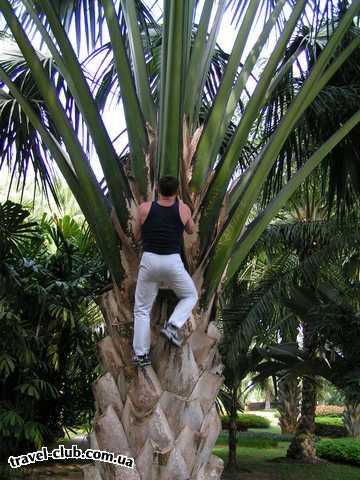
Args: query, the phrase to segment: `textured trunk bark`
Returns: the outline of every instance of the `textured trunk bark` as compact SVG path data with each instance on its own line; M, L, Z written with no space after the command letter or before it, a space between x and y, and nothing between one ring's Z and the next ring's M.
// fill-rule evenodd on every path
M228 461L227 468L235 468L237 465L236 453L237 435L237 428L236 419L230 419L229 422L229 434L228 449L229 447Z
M315 422L316 400L316 388L315 377L305 376L302 381L302 391L301 414L297 426L294 437L287 451L287 457L299 460L308 463L317 463L321 460L316 456L315 439ZM316 339L311 333L308 323L304 318L302 322L303 336L303 348L308 354L309 358L316 353Z
M289 447L286 455L290 458L297 459L307 463L319 463L320 459L316 456L315 439L315 422L316 400L316 387L315 378L310 376L304 376L302 383L302 392L301 415L297 427L294 438ZM316 346L315 337L311 334L307 322L303 320L303 344L304 350L308 352L309 358L315 354Z
M298 421L299 413L299 400L300 392L298 379L284 377L278 381L278 395L279 401L278 408L280 415L279 423L283 434L295 433Z
M360 403L350 403L350 402L346 404L346 409L344 413L344 424L350 436L356 438L360 438Z
M316 398L316 385L313 378L306 377L303 379L302 392L302 398L301 415L293 441L291 443L287 452L287 457L303 461L309 463L315 463L319 460L316 456L315 441L315 420Z
M237 436L237 404L238 406L237 397L237 387L232 387L232 402L229 421L229 427L228 434L229 436L228 441L228 445L229 451L227 468L232 469L236 468L237 464L236 454Z
M96 462L97 472L89 470L85 479L95 478L105 480L190 480L220 479L223 468L223 461L211 453L221 429L221 422L215 407L215 399L223 380L221 362L217 346L221 335L214 323L209 321L213 304L205 311L194 308L193 314L183 327L185 341L180 349L170 344L159 332L169 315L171 308L168 294L161 289L151 314L151 355L152 365L143 369L137 369L132 366L132 319L131 294L126 297L115 289L104 294L99 302L106 321L108 336L99 343L98 350L104 373L95 383L93 387L97 410L94 422L94 432L91 436L91 447L133 457L137 468L133 470L103 462Z

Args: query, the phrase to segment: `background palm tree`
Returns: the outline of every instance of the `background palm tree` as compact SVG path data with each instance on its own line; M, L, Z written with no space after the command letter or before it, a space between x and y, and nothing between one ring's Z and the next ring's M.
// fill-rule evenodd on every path
M356 250L359 239L358 232L358 217L355 210L343 221L339 221L334 208L331 219L326 220L328 213L325 202L316 186L319 180L318 175L312 175L279 214L280 219L268 227L250 253L246 263L238 274L238 284L232 296L237 299L225 312L224 319L231 327L230 341L226 351L232 368L238 368L237 355L240 349L254 340L253 347L279 343L297 345L300 330L302 346L310 363L312 357L318 358L320 346L327 337L325 333L321 338L317 338L317 332L321 331L321 316L320 312L314 327L310 303L301 291L311 286L315 291L326 282L330 281L334 288L345 283L338 271L344 263L353 265L355 276L349 280L356 291ZM315 430L316 384L314 376L308 371L302 382L302 411L298 422L299 391L296 370L280 377L278 392L281 412L284 424L293 424L296 434L287 455L311 461L315 460L314 434ZM345 353L346 347L344 342L342 348L338 347L343 355L351 354L353 348L350 341L349 352ZM275 375L276 365L269 364L267 375ZM249 291L244 295L242 284L246 279L249 283ZM334 329L343 329L340 318L334 325ZM357 401L353 400L353 418L356 418ZM351 395L356 398L353 384L351 384ZM263 358L260 355L258 363L254 365L255 370Z
M360 121L360 111L337 124L333 134L323 139L302 165L295 165L287 182L263 211L254 215L253 208L274 165L281 165L280 152L295 125L333 76L360 44L360 38L346 39L346 35L360 9L358 0L348 5L334 31L327 36L325 47L266 143L257 145L255 126L275 87L298 57L299 49L282 68L283 55L296 29L305 23L316 39L322 25L318 18L328 15L328 1L323 13L319 2L293 1L266 2L258 1L232 2L206 0L202 6L193 0L165 1L161 25L154 21L149 10L136 0L86 2L2 0L0 11L20 51L1 62L0 77L2 84L1 149L7 162L19 166L23 174L31 160L43 183L51 188L50 159L55 161L85 216L111 274L112 284L98 300L107 324L108 335L99 345L99 354L105 373L94 385L97 408L93 443L102 449L135 456L137 468L130 478L149 478L149 464L155 478L220 478L222 461L210 454L220 430L220 421L214 405L216 394L223 380L217 347L219 333L213 321L219 294L233 276L271 219L306 177ZM186 343L180 351L170 348L159 336L159 330L172 308L173 298L166 292L158 297L152 317L152 345L153 369L137 372L131 364L132 318L133 296L140 253L131 229L134 210L140 201L154 198L156 180L165 173L179 176L181 196L191 207L198 230L184 240L183 258L199 290L199 302L185 328ZM119 85L129 147L121 155L106 129L97 103L106 82ZM232 9L237 22L235 43L219 76L209 83L209 71L221 22L227 7ZM114 65L93 85L77 54L83 41L90 50L107 48ZM249 74L256 68L262 48L275 26L278 38L251 94L246 97ZM257 16L261 10L265 25L249 54L243 50ZM120 467L101 464L100 475L108 479L124 474ZM239 165L250 142L260 147L246 165ZM90 162L92 146L105 180L99 181ZM37 31L43 43L34 49L33 28ZM230 123L239 105L240 115L229 132ZM201 6L200 21L194 30L196 13ZM73 25L75 29L75 39L68 34ZM209 108L202 108L205 98Z

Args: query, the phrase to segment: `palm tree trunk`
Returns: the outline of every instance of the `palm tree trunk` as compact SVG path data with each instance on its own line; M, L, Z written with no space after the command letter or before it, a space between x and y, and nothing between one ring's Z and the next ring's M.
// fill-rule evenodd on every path
M235 418L230 418L229 421L229 434L228 447L229 451L228 456L228 461L227 468L236 468L237 464L236 454L237 436L237 423Z
M302 392L301 415L296 430L294 438L291 443L287 452L287 457L299 460L308 463L318 463L320 460L316 457L315 438L315 422L316 400L316 385L314 376L304 376L302 382ZM304 350L308 352L310 358L315 352L315 340L311 334L307 322L303 320L303 344Z
M94 422L91 447L133 457L137 468L133 470L103 462L96 462L97 472L89 470L85 478L99 478L103 480L133 479L140 480L202 480L207 478L220 479L223 468L223 461L211 453L221 429L221 422L215 406L215 399L223 381L222 366L217 346L221 334L210 319L212 303L205 312L195 307L193 314L183 327L185 340L180 349L172 345L158 332L169 315L173 303L168 291L160 291L151 314L151 366L138 370L131 365L132 349L132 317L131 302L127 301L122 291L112 290L102 295L99 301L107 326L108 336L99 343L97 350L105 373L93 384L97 410Z
M356 438L360 438L360 403L356 402L346 402L346 409L344 413L344 424L350 436Z
M282 434L295 433L299 415L299 397L300 393L299 388L299 382L297 378L290 378L284 377L279 380L278 387L278 395L279 401L278 408L280 415L279 423L281 428Z
M287 457L303 461L309 463L313 463L317 462L315 443L315 420L316 398L316 386L314 378L304 377L302 387L302 398L301 415L295 434L293 441L291 443L287 452Z
M229 421L229 425L228 436L229 434L228 443L228 450L229 448L227 468L234 469L237 465L236 451L237 441L237 387L232 387L232 402L230 416Z
M267 410L271 409L271 405L272 393L269 385L267 383L265 390L265 410Z

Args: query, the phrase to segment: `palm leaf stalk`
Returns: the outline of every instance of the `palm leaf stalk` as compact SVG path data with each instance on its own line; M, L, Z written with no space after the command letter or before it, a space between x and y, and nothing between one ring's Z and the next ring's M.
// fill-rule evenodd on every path
M360 120L358 113L338 128L332 137L319 147L307 166L291 179L269 209L255 221L238 243L241 232L284 143L297 122L355 46L338 51L340 44L360 6L359 0L351 3L315 64L311 75L293 102L275 133L238 181L235 200L229 209L227 188L253 138L253 129L266 100L273 90L272 78L278 73L278 80L289 71L281 66L281 59L295 29L306 21L311 11L304 12L305 2L266 2L264 30L247 59L242 59L246 39L264 2L244 2L241 12L236 8L237 36L233 51L220 63L216 41L227 2L176 0L164 4L163 23L155 29L151 13L137 0L102 0L86 13L86 24L91 26L87 46L100 45L99 50L111 49L115 63L96 78L101 84L92 85L77 55L82 34L78 15L81 2L38 2L24 0L19 11L16 0L3 0L0 10L29 68L29 74L47 110L51 125L35 112L13 74L1 69L1 80L21 107L58 165L82 208L115 283L98 300L106 321L108 335L99 345L99 356L105 372L94 385L97 408L92 444L106 450L131 454L136 460L136 468L128 478L146 479L151 464L153 478L196 479L221 476L222 460L210 454L221 427L214 401L223 379L222 366L217 348L220 334L214 322L218 295L223 287L223 277L229 280L268 222L311 171ZM176 352L158 334L175 300L166 289L157 298L151 321L153 367L144 372L135 370L131 362L133 296L139 260L139 251L130 230L135 205L141 201L154 199L156 180L165 173L180 177L182 195L194 212L197 231L184 239L183 258L197 286L200 300L184 328L184 346ZM128 139L126 155L120 155L111 141L99 111L106 104L104 94L114 84L119 87ZM275 25L280 35L255 88L246 101L247 81L258 65L262 48ZM36 29L51 52L58 73L50 77L33 47L30 27ZM100 185L91 164L90 154L80 140L76 128L81 119L94 146L104 175L104 182ZM124 468L100 464L96 468L103 479L121 478ZM311 2L313 19L321 12L320 2ZM66 93L59 96L53 83L60 79ZM198 8L203 8L201 17L204 23L195 27L194 22ZM234 114L240 104L240 121L234 123ZM312 27L317 36L320 22L315 21ZM97 107L96 100L102 96L102 105ZM75 39L70 33L75 23ZM285 3L292 11L286 15ZM336 53L342 61L333 60Z

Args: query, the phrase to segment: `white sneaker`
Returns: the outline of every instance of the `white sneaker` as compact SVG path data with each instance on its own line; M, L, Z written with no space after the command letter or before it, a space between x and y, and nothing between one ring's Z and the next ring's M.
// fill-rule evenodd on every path
M179 329L173 325L169 323L165 327L161 328L160 332L169 339L172 343L178 347L181 347L182 343L182 338L179 333Z

